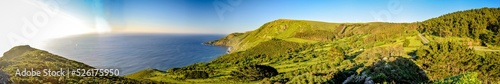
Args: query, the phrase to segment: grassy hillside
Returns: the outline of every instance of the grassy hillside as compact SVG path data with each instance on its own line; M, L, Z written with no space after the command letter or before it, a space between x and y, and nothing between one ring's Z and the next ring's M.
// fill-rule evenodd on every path
M371 43L375 41L383 42L384 41L395 41L391 38L396 38L404 33L411 32L415 32L416 25L408 23L383 23L379 22L369 23L330 23L314 21L298 20L280 19L266 23L256 30L243 33L233 33L223 38L207 43L215 45L226 46L231 46L233 52L242 51L254 47L262 42L268 41L272 39L280 39L293 42L302 43L315 43L321 41L331 41L335 39L340 39L346 37L356 36L358 38L364 38L357 42L367 43ZM372 44L371 47L376 44Z
M256 30L243 33L233 33L216 41L206 42L210 44L232 47L232 52L207 63L199 63L184 67L170 69L165 72L155 71L149 74L147 69L126 77L131 78L137 78L180 83L261 83L265 84L276 83L289 83L293 84L316 83L433 83L499 83L500 67L498 63L500 56L499 47L487 45L496 45L498 32L499 12L499 8L482 8L451 13L422 22L412 23L385 23L381 22L363 23L330 23L313 21L281 19L266 23ZM279 74L255 80L254 76L262 76L261 70L253 68L245 68L251 65L265 65L277 70ZM186 74L194 71L208 73L209 78L185 78ZM250 75L234 75L233 72L240 72ZM422 38L428 39L430 42L423 43ZM485 47L489 49L474 49L478 47ZM467 27L460 27L465 25L475 25ZM456 27L460 29L443 29ZM419 36L420 31L424 36Z
M16 76L15 74L17 69L24 70L25 67L29 70L33 69L39 71L43 71L43 69L59 70L60 68L65 69L95 69L90 66L83 63L68 59L42 50L36 49L26 45L27 46L17 46L6 52L3 55L0 59L0 70L5 72L9 74L11 83L32 84L50 83L54 84L63 83L161 83L153 81L145 80L138 80L121 77L117 76L97 77L88 77L68 75L64 76Z
M455 12L443 15L439 17L434 18L418 23L419 27L418 30L425 34L433 35L443 37L462 37L471 38L482 43L479 45L488 46L488 45L495 46L500 46L500 28L499 30L500 24L500 8L482 8L480 9L475 9Z

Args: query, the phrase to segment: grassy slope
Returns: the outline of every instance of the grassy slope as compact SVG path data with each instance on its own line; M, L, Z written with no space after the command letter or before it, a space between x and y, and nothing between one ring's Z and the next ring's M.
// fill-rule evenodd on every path
M416 37L416 34L406 34L405 31L416 31L411 27L415 24L405 23L329 23L312 21L279 19L265 24L257 30L244 33L234 33L211 43L215 45L232 46L234 51L231 53L218 58L208 64L210 66L216 67L212 77L208 79L182 79L182 74L169 73L169 72L152 75L147 75L150 73L142 73L143 71L127 76L129 78L143 78L161 81L166 81L180 83L225 83L229 82L246 83L254 83L258 81L233 81L228 74L233 70L242 65L251 64L255 63L269 65L275 67L279 72L284 74L271 78L272 80L277 80L281 77L290 77L300 75L295 73L306 73L307 68L312 67L320 67L317 65L331 65L331 60L324 60L326 59L330 59L327 54L329 49L341 45L344 47L349 47L348 52L349 55L356 55L360 53L359 49L370 49L379 46L388 46L401 45L404 37L400 37L400 35L411 37ZM354 67L356 63L361 61L345 60L331 68L319 70L323 73L339 71L343 69ZM306 47L302 46L290 46L291 50L297 50L297 52L277 51L275 49L284 47L284 45L272 47L260 43L265 43L273 40L274 38L280 41L272 44L278 44L295 43L292 45L306 45ZM242 58L250 58L254 56L252 53L270 53L268 52L279 53L270 57L251 60L247 59L237 59L233 57L249 56ZM250 62L243 62L237 63L229 62L235 60L247 60ZM279 59L282 58L290 58L283 60L267 60L263 61L260 59ZM272 50L254 51L257 50L261 50L260 47L270 49ZM391 38L386 38L375 36L373 35L383 35ZM420 45L413 43L413 47L417 47ZM388 29L393 30L394 31L383 31ZM313 33L311 34L300 34L302 33ZM323 35L330 35L328 36L321 36ZM310 38L312 37L319 37L317 38ZM235 59L230 59L232 57Z
M355 35L366 36L370 34L383 34L388 33L390 34L395 33L402 34L402 31L408 30L411 26L412 29L416 24L400 23L384 23L380 22L366 23L330 23L314 21L298 20L280 19L266 23L262 26L256 30L244 33L233 33L225 37L210 43L216 45L229 46L234 47L231 49L235 52L239 51L243 51L252 47L262 42L270 40L274 38L283 39L289 41L303 43L314 43L320 41L327 41L332 40L335 38L340 38L347 37ZM367 37L369 38L387 39L382 37L375 37L374 35L370 35L373 37ZM386 30L394 30L400 32L384 31ZM388 38L392 38L397 36L387 37ZM371 39L369 40L375 40Z
M147 75L150 73L138 73L128 76L130 78L142 78L160 81L166 81L178 83L256 83L260 81L239 81L233 80L229 73L241 66L252 64L260 64L272 66L277 69L280 74L262 81L270 80L271 81L289 80L287 83L302 83L309 82L320 83L331 82L340 83L350 76L344 74L358 74L355 76L361 78L368 76L375 80L378 79L383 79L388 82L395 81L406 83L411 83L426 82L433 81L425 78L425 72L419 68L421 64L416 63L413 56L416 50L425 46L417 35L417 23L385 23L381 22L363 23L331 23L312 21L298 20L280 19L266 23L256 30L243 33L234 33L215 41L209 43L214 45L229 46L233 47L231 53L222 56L209 63L196 64L180 68L185 71L196 70L207 70L210 74L210 78L206 79L183 79L182 73L176 71ZM466 37L441 37L429 35L424 36L431 41L455 41L459 42L476 41ZM339 48L346 52L344 57L334 56L330 54L332 48ZM403 41L407 38L410 42L409 47L402 47ZM477 50L478 53L491 52L489 51ZM411 81L415 77L420 81ZM490 48L494 50L499 48ZM396 71L397 73L387 71ZM351 79L355 81L360 79ZM379 83L384 81L375 81Z
M333 32L334 30L330 27L335 27L339 24L334 24L322 22L310 21L296 20L280 19L265 24L258 29L256 30L244 33L234 33L229 35L214 42L215 45L231 46L233 47L232 49L234 52L241 51L248 49L252 47L253 47L261 42L263 42L273 39L271 38L275 38L284 39L290 41L299 42L303 43L304 42L308 42L313 43L317 41L306 39L304 39L293 37L295 34L303 32L320 31Z
M83 63L72 60L56 55L50 53L46 51L36 49L29 46L17 46L6 52L4 54L0 59L0 70L7 72L11 76L10 81L16 83L153 83L153 81L143 80L137 80L121 77L116 76L108 77L85 77L73 76L61 77L57 76L47 77L26 77L14 76L17 69L21 70L25 68L29 69L33 68L35 70L41 70L45 69L58 70L61 68L66 69L95 69L90 66Z

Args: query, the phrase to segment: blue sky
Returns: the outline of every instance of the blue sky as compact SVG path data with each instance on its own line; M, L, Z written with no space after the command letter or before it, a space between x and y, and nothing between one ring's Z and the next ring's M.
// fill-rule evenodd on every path
M253 30L259 27L264 23L278 19L291 19L310 20L341 23L346 22L373 22L377 21L388 22L410 22L421 21L456 11L486 7L500 7L500 0L106 0L102 1L98 0L88 0L84 1L71 1L68 9L78 16L89 16L84 12L97 9L90 7L100 1L103 5L101 9L96 8L105 12L104 16L115 29L126 28L146 29L149 27L153 27L175 32L200 33L220 33L225 34L233 32L241 32ZM217 9L227 10L218 15L216 6L222 7ZM77 11L70 9L75 4L87 4L74 7Z

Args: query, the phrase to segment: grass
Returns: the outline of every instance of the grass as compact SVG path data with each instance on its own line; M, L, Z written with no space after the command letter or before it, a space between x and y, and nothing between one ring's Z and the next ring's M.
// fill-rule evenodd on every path
M495 47L491 47L481 46L480 41L477 41L471 38L465 37L454 37L456 36L449 37L445 37L431 36L427 36L429 37L433 40L430 41L456 41L460 42L464 44L468 44L468 42L472 42L472 44L471 48L473 48L477 51L481 51L494 52L500 52L500 49L498 49Z
M317 41L304 39L298 38L286 38L282 40L288 41L300 43L315 43L319 41Z
M142 70L132 74L126 76L124 77L135 79L139 79L152 77L165 75L165 72L155 69L147 68L149 69Z
M409 43L408 47L404 47L404 51L407 53L412 52L418 48L422 46L424 46L421 40L418 36L414 35L415 36L410 36L405 38L408 39L410 41L410 45Z
M288 72L299 69L299 68L303 68L304 67L313 65L318 64L323 62L327 62L326 60L319 58L314 58L310 60L305 62L300 62L294 63L290 61L285 61L280 63L272 64L270 65L274 67L279 71L277 72Z
M380 82L407 80L402 83L427 83L434 82L423 79L415 81L413 77L419 77L420 71L412 70L407 68L420 69L426 69L426 77L433 77L432 80L437 79L443 79L443 83L454 83L457 81L479 78L477 73L467 73L460 75L449 77L444 77L444 75L453 75L449 72L459 72L457 68L447 71L449 68L440 67L458 61L465 61L455 64L474 64L485 65L484 67L466 66L461 66L468 68L482 68L484 72L480 72L479 77L498 77L495 70L495 65L498 65L497 53L493 53L490 51L499 51L500 48L493 46L479 46L481 41L477 39L465 38L453 36L447 37L429 36L429 35L424 36L430 41L440 42L453 41L453 43L439 44L442 47L433 46L438 44L431 44L432 48L427 47L430 53L422 52L429 55L421 55L423 58L413 59L408 54L416 50L425 46L417 35L416 23L386 23L382 22L362 23L330 23L313 21L280 19L266 23L257 30L244 33L233 33L217 41L209 42L212 44L228 46L232 46L232 53L224 55L209 63L200 63L180 68L176 70L172 69L166 72L154 69L146 69L124 77L139 80L149 80L174 83L188 83L217 84L226 83L241 84L257 83L261 81L244 81L236 80L230 75L232 71L239 70L243 66L251 64L258 64L271 66L278 70L279 74L268 79L274 81L286 78L292 80L291 83L323 83L333 81L339 84L347 79L342 76L356 76L354 80L358 79L371 78ZM0 60L0 66L3 71L13 72L13 68L21 66L26 67L49 67L56 66L93 68L85 64L63 58L49 53L45 51L29 49L25 50L23 47L17 47L5 54ZM188 79L184 78L184 74L189 71L203 71L211 75L205 79ZM461 47L452 47L455 51L445 50L441 50L457 44L471 44L477 50L473 53L480 55L480 59L470 59L470 50L465 49L463 45L458 45ZM407 39L411 42L408 47L402 47L403 41ZM56 59L63 60L63 62L56 62L46 59ZM427 68L424 66L431 66L439 68L439 70L432 70L435 68ZM139 81L140 82L124 82L127 83L152 83ZM453 58L454 54L463 57ZM14 79L26 79L13 76ZM58 81L49 81L46 82L58 83ZM385 76L393 74L389 79ZM477 79L471 83L479 83ZM73 66L67 64L82 65L80 66ZM491 74L481 74L483 73L493 73ZM39 78L34 80L39 82ZM455 66L450 68L461 67ZM17 56L21 53L21 57ZM27 79L31 81L34 79ZM466 81L463 83L470 83ZM474 61L469 63L470 60Z
M254 63L271 66L277 69L280 74L269 79L275 81L284 78L321 78L320 81L325 82L335 73L353 69L360 74L363 70L374 66L375 62L382 60L390 60L396 58L408 59L412 58L409 53L413 52L424 45L419 37L417 36L418 32L416 29L411 27L415 25L414 23L384 23L380 22L376 23L331 23L297 20L288 20L282 19L266 23L257 30L236 35L237 39L231 40L231 44L234 49L232 53L220 57L208 65L212 67L219 67L213 69L213 74L207 79L181 79L183 74L161 73L154 73L152 77L139 75L130 78L146 77L148 79L159 81L166 81L176 83L201 83L205 84L218 83L257 83L261 81L239 81L231 79L230 73L246 63ZM441 41L452 40L462 42L475 41L469 38L451 37L424 36L430 41ZM330 49L335 47L342 48L347 54L345 58L339 61L333 56L329 55ZM310 75L313 73L329 73L330 76L318 76ZM402 47L403 43L407 38L410 43L408 47ZM320 38L329 37L323 35L331 35L336 37L326 40ZM297 79L301 81L312 81L308 79ZM405 67L401 67L401 70L405 70ZM415 63L413 59L410 63ZM341 29L344 32L340 33ZM393 55L395 53L399 54ZM390 54L390 56L385 55Z

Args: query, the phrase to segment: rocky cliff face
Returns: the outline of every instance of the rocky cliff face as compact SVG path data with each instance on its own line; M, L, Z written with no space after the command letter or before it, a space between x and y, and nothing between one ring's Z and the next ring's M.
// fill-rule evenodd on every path
M5 72L0 70L0 82L1 84L5 84L12 83L8 80L10 80L10 75L9 74Z
M244 33L232 33L223 38L217 40L206 42L205 44L220 46L224 46L231 47L227 50L229 51L233 51L236 48L231 48L234 47L240 46L239 45L244 36L246 36L246 34Z

